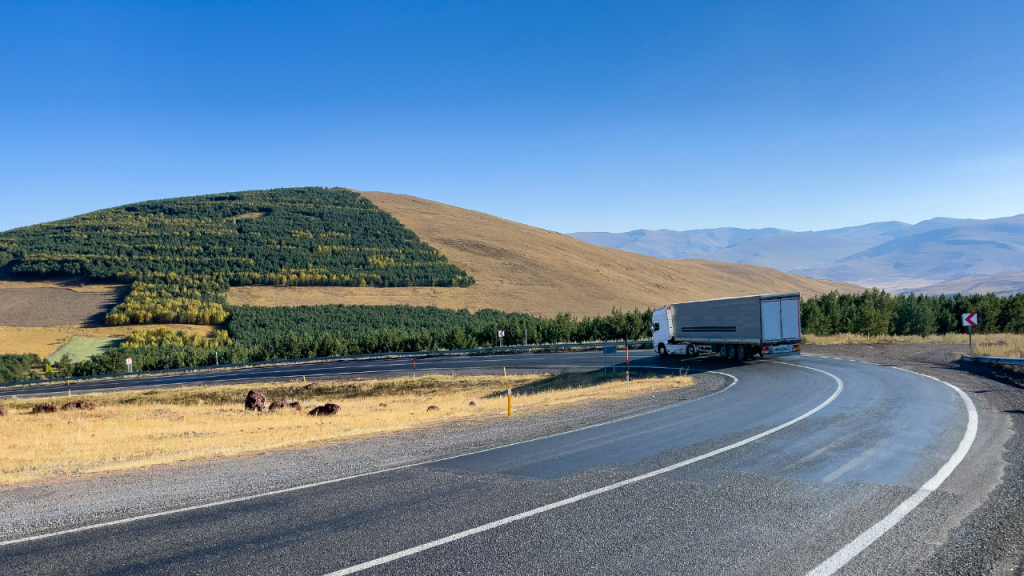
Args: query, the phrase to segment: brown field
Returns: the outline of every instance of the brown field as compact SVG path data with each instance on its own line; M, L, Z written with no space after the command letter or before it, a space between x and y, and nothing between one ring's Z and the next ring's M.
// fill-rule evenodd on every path
M363 437L457 421L469 424L507 418L507 397L501 394L509 384L513 387L513 416L691 386L695 382L689 376L634 378L628 391L620 376L591 374L553 376L439 376L355 382L318 382L307 388L302 383L258 386L246 385L166 389L3 401L10 415L0 418L0 486L47 478L131 469L203 458L230 456ZM242 409L247 390L253 387L265 393L269 402L287 396L301 400L305 407L301 413L292 409L259 414ZM95 410L73 410L47 414L30 414L32 405L43 402L63 403L80 399L91 401L97 406ZM310 417L305 412L325 402L340 404L341 412L333 417ZM438 406L438 410L427 411L427 406Z
M183 330L190 333L199 333L206 337L212 336L216 327L172 324L162 325L136 325L109 327L85 327L79 324L42 327L20 327L0 326L0 354L15 354L34 353L44 358L52 354L74 336L97 338L126 337L131 331L165 327L174 331Z
M0 290L0 326L25 327L45 327L69 325L73 324L90 327L103 326L106 313L124 298L128 290L128 286L106 286L101 289L96 286L89 286L89 291L77 291L68 287L41 286L35 283L27 283L20 285L14 282L4 282Z
M579 316L607 315L611 309L656 308L669 303L709 298L796 291L809 296L830 291L859 292L864 289L853 285L796 276L763 267L696 260L665 260L589 244L565 235L524 225L481 213L410 196L376 192L360 192L382 209L388 212L476 279L476 284L468 288L427 288L271 287L261 286L233 287L228 294L228 303L273 306L332 304L401 304L475 310L486 308L548 316L566 312Z

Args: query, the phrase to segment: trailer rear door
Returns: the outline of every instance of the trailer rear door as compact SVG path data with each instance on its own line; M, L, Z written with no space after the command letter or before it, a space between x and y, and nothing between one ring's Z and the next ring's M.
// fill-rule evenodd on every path
M781 310L781 300L765 300L761 302L761 311L762 333L763 342L767 343L780 341L782 337Z
M800 320L799 299L792 298L781 300L781 314L782 336L782 340L796 340L800 339Z

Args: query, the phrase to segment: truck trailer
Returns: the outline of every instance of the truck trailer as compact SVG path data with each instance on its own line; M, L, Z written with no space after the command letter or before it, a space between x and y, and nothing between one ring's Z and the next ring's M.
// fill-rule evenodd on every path
M787 293L706 300L672 304L654 311L651 329L654 348L661 356L678 355L693 357L702 354L718 354L730 360L743 361L757 356L770 357L799 353L801 340L800 293Z

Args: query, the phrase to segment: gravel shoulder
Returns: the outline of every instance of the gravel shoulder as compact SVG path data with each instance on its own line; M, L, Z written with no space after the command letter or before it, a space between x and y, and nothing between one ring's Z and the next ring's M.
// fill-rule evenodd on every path
M969 395L979 412L979 434L966 459L941 489L959 495L942 543L935 541L932 555L919 566L903 568L902 572L918 574L1021 574L1024 556L1024 433L1024 373L993 367L959 362L960 355L970 353L966 345L891 343L867 345L806 345L803 350L807 354L850 359L898 367L933 377L958 387ZM909 517L903 529L912 530L914 520Z
M423 429L313 447L267 452L252 456L186 463L110 475L92 475L70 480L28 484L0 489L0 540L4 540L248 496L308 484L436 460L519 442L642 413L656 408L712 394L725 388L730 380L718 374L695 374L695 386L616 401L611 401L488 422L452 422Z

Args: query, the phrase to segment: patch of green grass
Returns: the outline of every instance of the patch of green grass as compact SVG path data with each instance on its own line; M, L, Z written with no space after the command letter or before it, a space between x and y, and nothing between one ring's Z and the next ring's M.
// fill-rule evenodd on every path
M47 358L51 363L55 363L60 360L65 354L69 356L70 360L74 362L80 362L85 360L94 355L99 354L106 350L113 348L119 345L124 339L119 337L97 338L78 336L74 336L64 345Z

